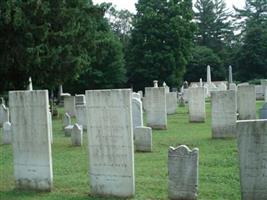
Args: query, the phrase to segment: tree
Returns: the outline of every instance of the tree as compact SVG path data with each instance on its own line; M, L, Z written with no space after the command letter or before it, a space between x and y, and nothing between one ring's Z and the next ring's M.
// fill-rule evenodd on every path
M185 67L188 61L192 44L194 25L192 21L193 16L192 3L190 0L179 1L181 0L139 0L137 5L136 3L137 13L133 20L133 28L127 56L128 84L134 87L134 89L141 89L152 84L153 80L166 81L167 84L171 86L176 86L180 82L185 71Z
M66 1L62 0L56 1L51 0L47 1L37 1L33 0L25 1L18 1L9 0L0 2L0 41L1 45L0 56L0 71L2 76L7 78L0 81L1 85L0 91L15 89L24 89L27 84L29 75L33 78L34 85L38 87L47 88L53 88L58 84L63 83L76 77L84 66L89 66L91 59L92 42L95 36L95 19L99 15L98 10L94 8L91 0L74 0Z
M244 81L255 79L265 78L267 75L267 21L267 2L264 0L247 0L246 5L244 9L236 9L237 13L237 20L243 19L241 26L237 26L242 28L241 36L242 38L241 42L242 42L241 46L235 57L235 66L238 73L239 80Z
M222 62L220 58L213 51L213 50L207 47L203 46L196 46L192 51L192 55L190 63L187 66L186 75L185 73L184 79L190 82L198 82L201 77L203 81L206 79L206 75L207 65L211 65L212 77L215 80L223 80L225 77L225 72L224 68L220 67L222 66Z
M196 40L197 44L201 46L205 46L214 50L214 52L219 54L223 51L225 47L230 45L234 35L233 32L233 28L229 18L231 14L226 7L224 0L197 0L195 7L196 8L195 17L198 28L196 34Z
M92 59L90 66L86 66L80 74L78 78L65 84L64 87L72 93L83 92L88 89L103 89L116 88L123 87L126 80L126 73L124 57L122 44L119 39L117 35L112 31L108 21L104 16L107 9L107 4L102 4L96 8L101 9L101 16L97 19L96 24L97 24L95 41L94 39L93 44L93 49L91 53Z

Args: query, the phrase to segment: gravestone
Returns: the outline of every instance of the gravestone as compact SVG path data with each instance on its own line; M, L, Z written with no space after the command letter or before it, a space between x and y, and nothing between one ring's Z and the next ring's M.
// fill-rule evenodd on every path
M89 172L91 184L91 193L94 195L102 195L108 197L112 196L123 197L130 197L134 195L135 191L134 160L134 156L132 120L132 114L131 89L117 89L115 90L92 90L86 91L87 126L88 137L89 141Z
M237 121L237 137L239 157L240 169L241 193L241 200L267 200L267 149L267 120L245 120L243 121Z
M228 77L229 84L232 84L233 82L232 67L231 64L229 67L229 79Z
M139 93L137 94L139 94L141 99L143 98L143 91L141 90L137 92Z
M75 97L73 96L65 96L64 99L64 112L69 114L71 116L75 116Z
M52 189L53 181L52 167L51 144L49 133L49 109L48 90L35 90L33 91L13 91L9 92L9 99L10 111L12 126L12 131L13 139L12 137L14 162L14 172L16 183L16 187L20 189L30 189L42 191L49 191Z
M167 129L167 118L166 101L166 97L165 88L161 87L157 88L147 87L145 89L146 100L145 101L146 105L147 121L147 126L152 128L153 129Z
M226 91L227 89L227 85L225 83L221 82L220 84L219 82L218 89L220 91Z
M207 84L210 85L212 83L211 78L211 72L210 65L208 65L207 68Z
M3 127L2 143L5 144L11 144L12 142L12 134L11 123L9 122L4 122Z
M52 145L53 143L53 132L52 119L52 115L50 111L49 110L48 117L48 133L49 131L50 141Z
M267 87L265 87L265 91L264 95L265 99L265 102L267 102Z
M149 127L143 127L139 126L141 127L136 127L134 130L134 139L135 149L136 151L147 152L152 152L152 129Z
M31 77L29 77L28 88L29 91L32 91L33 89L32 81Z
M63 119L63 130L66 126L71 125L71 118L69 114L67 113L65 113Z
M170 199L179 200L196 200L198 195L197 196L198 188L198 176L199 154L199 150L196 148L191 151L187 146L183 145L176 148L170 147L168 154L168 195Z
M260 110L260 119L267 119L267 104L266 102Z
M264 89L263 85L255 85L256 97L257 100L264 100Z
M234 83L230 83L229 86L229 90L232 90L237 91L237 85Z
M132 98L136 98L140 100L141 100L141 97L139 93L137 93L133 92L132 94Z
M83 129L87 129L87 122L86 109L86 105L76 105L76 119L78 124L81 125L82 125Z
M0 107L0 127L2 127L3 123L8 122L6 121L10 121L9 118L9 109L3 104L1 104Z
M188 106L189 108L189 121L192 122L205 122L206 115L205 106L205 88L203 87L198 87L196 88L189 88L188 94L189 96Z
M85 105L86 101L85 103L85 95L81 94L77 94L79 95L75 95L75 103L76 107L78 105Z
M73 125L69 125L65 127L64 130L65 137L71 137L72 129L73 129Z
M158 82L159 81L155 80L153 82L154 87L157 88L158 88Z
M167 114L174 114L176 113L177 105L177 93L175 92L168 92L170 93L166 93L166 104Z
M83 130L82 126L80 126L76 123L73 127L71 133L71 137L72 145L75 146L82 146L83 142Z
M229 91L222 91L212 92L211 95L211 102L212 130L212 137L215 138L221 138L236 137L236 123L237 117L236 112L237 108L236 103L236 92L232 90L227 90Z
M143 126L143 116L142 103L140 99L136 98L132 98L132 112L133 128L134 131L134 128L139 126Z
M240 120L256 119L256 99L255 86L253 85L247 85L243 86L239 86L237 92L237 111L239 114L239 116L238 116Z

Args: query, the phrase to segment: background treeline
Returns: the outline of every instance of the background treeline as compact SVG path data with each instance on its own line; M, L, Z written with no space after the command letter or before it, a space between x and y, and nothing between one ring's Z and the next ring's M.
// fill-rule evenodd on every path
M176 87L184 80L191 81L197 81L201 78L206 79L206 65L211 65L213 80L226 80L227 67L232 64L234 73L234 80L245 81L267 77L267 0L246 0L246 5L244 9L235 9L233 13L228 10L223 0L198 0L193 6L191 0L139 0L136 6L138 12L134 15L126 10L117 10L110 4L94 5L91 0L45 0L29 0L25 1L5 0L0 2L0 93L16 89L25 89L28 83L28 77L32 77L34 89L45 88L56 91L60 84L64 84L64 90L73 93L78 93L88 89L132 87L136 90L151 85L153 80L165 81L169 86Z

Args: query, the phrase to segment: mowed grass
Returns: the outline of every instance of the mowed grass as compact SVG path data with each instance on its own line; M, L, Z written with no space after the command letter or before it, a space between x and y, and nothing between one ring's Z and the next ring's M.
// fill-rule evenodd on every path
M187 108L177 108L177 114L168 116L168 130L164 131L153 131L153 153L135 153L135 178L136 190L134 199L142 200L143 199L167 199L167 187L168 181L167 162L168 146L177 146L183 144L187 145L191 148L197 147L200 151L199 168L199 200L240 200L239 166L236 139L211 139L211 129L210 104L207 102L207 118L206 123L188 123L188 117ZM15 189L13 173L13 166L12 145L0 145L0 200L7 200L79 200L86 199L90 200L111 199L117 198L105 198L95 197L90 195L90 183L88 173L88 157L87 134L84 134L84 145L81 147L71 147L70 138L64 137L61 119L64 111L60 109L60 116L53 120L53 128L54 142L52 146L53 168L54 185L51 193L43 193L19 191ZM263 105L263 101L257 101L257 110Z

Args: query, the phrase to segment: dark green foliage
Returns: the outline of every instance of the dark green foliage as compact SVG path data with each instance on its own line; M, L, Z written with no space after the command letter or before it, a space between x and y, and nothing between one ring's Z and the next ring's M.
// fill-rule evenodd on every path
M34 0L24 1L1 1L0 10L1 16L0 31L1 29L0 39L1 43L0 62L1 75L5 76L6 80L1 80L1 91L13 89L24 89L30 75L32 77L35 88L41 87L44 88L53 88L57 85L76 77L84 66L89 66L91 59L90 53L95 32L95 27L94 18L98 15L90 0L86 1L79 0L65 1L56 1L52 0L43 2Z
M242 41L241 46L235 57L235 66L239 80L244 81L253 79L257 79L266 78L267 74L267 0L247 0L245 9L236 9L237 13L237 19L243 19L243 21L238 28L242 27L241 37Z
M137 5L137 13L134 18L132 35L127 56L128 84L134 87L134 89L141 89L152 84L153 80L157 79L162 83L164 80L170 86L175 86L180 82L185 71L185 67L188 61L190 54L190 50L192 43L194 27L192 20L193 15L192 8L192 2L189 0L182 1L178 0L172 0L168 1L162 0L140 0Z
M213 50L207 47L203 46L196 46L192 51L192 57L190 62L187 66L187 70L185 75L184 78L186 81L193 82L191 81L197 82L201 77L205 82L206 80L206 73L207 65L210 65L211 67L212 79L215 80L224 80L225 76L225 72L221 66L222 66L222 62L220 58L213 52Z

